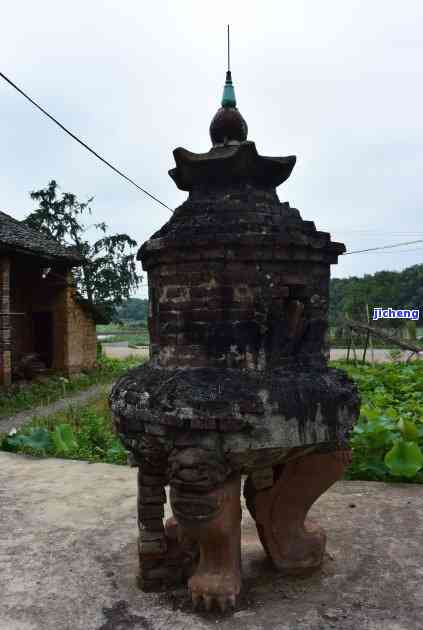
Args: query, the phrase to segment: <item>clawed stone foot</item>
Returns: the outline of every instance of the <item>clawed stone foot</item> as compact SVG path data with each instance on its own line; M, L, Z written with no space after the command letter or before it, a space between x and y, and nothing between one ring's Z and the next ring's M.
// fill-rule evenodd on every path
M240 479L239 475L227 481L222 487L197 496L191 494L191 506L189 510L187 496L178 491L171 492L172 507L177 514L178 524L189 539L198 542L200 557L197 568L188 581L188 585L194 608L203 608L207 611L215 609L225 612L234 608L241 588L241 563L240 548L241 534Z
M234 609L241 586L241 581L240 572L212 574L206 572L204 573L197 573L189 580L188 584L194 608L198 610L202 607L207 611L217 608L223 613Z

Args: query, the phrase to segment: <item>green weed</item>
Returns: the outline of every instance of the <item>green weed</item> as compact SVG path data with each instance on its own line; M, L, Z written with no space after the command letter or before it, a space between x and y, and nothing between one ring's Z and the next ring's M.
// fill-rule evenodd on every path
M84 406L78 407L69 406L67 410L45 418L36 419L14 432L0 439L0 448L7 451L39 456L45 456L84 460L92 462L102 462L118 464L126 464L127 454L113 430L111 414L108 408L107 400L104 395L101 399Z
M77 392L98 384L111 382L130 368L142 362L139 357L133 357L123 360L101 356L97 358L98 367L80 374L67 378L56 376L40 379L30 383L16 384L9 388L0 389L0 417L7 417L22 411L42 405L47 405L59 399L67 397Z

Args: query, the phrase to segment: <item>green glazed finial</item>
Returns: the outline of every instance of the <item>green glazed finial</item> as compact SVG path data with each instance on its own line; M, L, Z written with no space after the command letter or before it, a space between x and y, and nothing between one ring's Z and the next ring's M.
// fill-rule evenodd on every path
M231 72L229 69L226 74L226 79L223 91L223 94L221 103L222 107L236 107L236 101L234 88L232 82Z

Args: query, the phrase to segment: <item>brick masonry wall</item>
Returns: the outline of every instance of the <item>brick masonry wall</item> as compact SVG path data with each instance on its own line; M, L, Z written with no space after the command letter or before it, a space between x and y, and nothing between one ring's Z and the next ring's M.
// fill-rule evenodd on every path
M0 385L5 386L10 385L11 381L11 350L10 346L11 336L10 317L8 314L10 311L10 259L6 257L1 257L0 260L0 345Z
M341 244L331 242L329 233L317 231L313 221L302 221L299 211L285 203L280 203L274 191L245 186L238 190L193 191L186 202L176 210L172 217L140 250L140 257L149 277L150 297L149 327L152 359L162 366L221 367L261 370L285 365L293 361L304 364L323 364L325 360L325 338L327 326L329 269L343 249Z
M92 320L76 301L71 274L64 269L55 269L42 279L42 270L46 263L26 256L18 256L13 258L11 265L10 280L11 311L25 313L12 318L10 323L11 333L12 366L24 355L34 351L32 315L38 312L52 312L52 338L53 346L52 369L69 374L94 366L96 359L96 334L95 325Z
M328 299L329 266L316 263L295 263L295 271L289 271L271 263L248 261L233 263L199 261L191 264L163 265L149 273L151 303L152 307L149 322L152 356L156 356L161 364L169 366L186 365L197 367L208 365L256 369L280 365L290 356L296 343L295 323L292 318L296 307L302 308L302 318L307 321L307 336L303 340L300 353L306 357L321 351L321 343L324 336Z
M66 340L67 336L67 304L66 295L68 279L64 270L54 269L43 279L42 271L46 264L45 262L25 256L13 258L11 270L11 290L12 310L23 314L12 318L12 364L18 362L23 355L34 352L35 342L34 336L33 315L37 313L52 313L52 328L51 332L53 352L51 367L55 370L62 371L66 370L67 360Z
M74 289L70 287L67 291L68 325L67 334L67 348L68 352L67 361L67 372L72 373L94 367L96 360L96 349L97 345L96 332L96 326L93 320L75 299L75 293Z

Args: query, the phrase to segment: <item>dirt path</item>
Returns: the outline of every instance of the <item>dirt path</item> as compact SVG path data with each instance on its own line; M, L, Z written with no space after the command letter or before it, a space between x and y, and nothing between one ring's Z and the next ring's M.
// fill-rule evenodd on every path
M29 410L26 410L12 416L4 416L0 417L0 433L8 433L12 428L16 428L30 421L35 417L44 417L64 410L71 406L77 406L97 397L104 393L108 393L112 385L105 383L93 386L85 390L68 397L56 401L48 405L41 405Z

